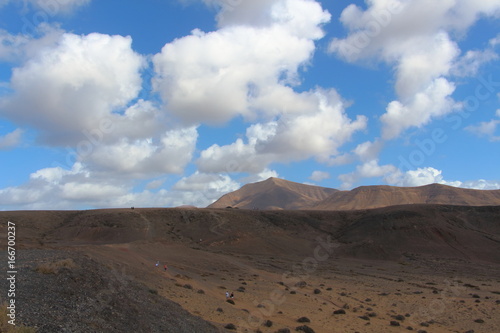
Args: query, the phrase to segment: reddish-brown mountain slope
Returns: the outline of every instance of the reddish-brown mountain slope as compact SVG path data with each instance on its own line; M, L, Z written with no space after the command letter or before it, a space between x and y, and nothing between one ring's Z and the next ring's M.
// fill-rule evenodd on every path
M241 189L224 195L208 208L225 208L229 206L234 208L257 209L267 210L272 209L281 209L348 210L367 209L409 204L437 204L471 206L481 206L500 205L500 190L478 190L458 188L439 184L434 184L417 187L369 186L359 187L350 191L344 191L316 186L306 185L275 178L270 178L264 181L245 185Z
M276 178L270 178L264 181L248 184L236 191L226 194L208 207L211 208L225 208L229 206L234 208L255 209L305 209L322 201L339 190L315 186L307 185Z
M474 206L500 205L500 190L478 190L458 188L439 184L433 184L419 187L366 186L361 187L348 191L339 191L333 194L328 198L317 204L311 207L312 209L327 210L342 210L365 209L407 204L442 204L451 205Z

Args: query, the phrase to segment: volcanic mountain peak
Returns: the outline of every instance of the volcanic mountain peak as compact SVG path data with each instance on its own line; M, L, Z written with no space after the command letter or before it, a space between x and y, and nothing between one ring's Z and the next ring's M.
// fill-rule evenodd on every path
M209 208L222 208L229 207L251 209L304 209L322 201L338 190L333 189L297 183L277 178L271 177L269 179L259 182L244 185L241 189L227 194L209 206Z
M441 184L432 184L416 187L397 187L385 185L369 186L362 186L349 191L341 191L334 189L297 183L273 177L264 181L248 184L238 190L224 195L208 208L222 208L229 207L252 209L302 209L335 210L367 209L397 205L414 204L440 204L473 206L500 205L500 190L478 190L458 188Z

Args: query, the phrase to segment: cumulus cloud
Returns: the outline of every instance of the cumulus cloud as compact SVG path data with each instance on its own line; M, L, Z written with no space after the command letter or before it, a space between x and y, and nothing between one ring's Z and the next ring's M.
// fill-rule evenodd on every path
M343 174L338 177L341 182L341 189L347 190L353 188L361 179L366 178L373 178L384 177L393 173L397 171L397 168L391 165L386 165L380 166L379 161L376 159L374 160L367 161L362 164L357 166L355 171L347 174Z
M0 62L21 63L35 56L42 49L48 47L53 47L59 40L64 33L57 25L52 25L43 23L34 28L33 34L22 33L14 35L5 30L0 29Z
M182 178L172 189L181 197L183 198L183 202L195 203L200 207L204 207L212 203L223 195L236 190L242 186L239 183L230 178L229 175L215 174L207 174L196 172L190 176Z
M268 11L271 23L263 27L242 24L225 26L215 32L205 33L195 29L190 36L183 37L165 45L161 53L155 55L153 60L157 74L153 85L167 104L167 108L178 117L189 123L223 123L239 115L252 119L261 115L271 117L284 112L292 112L295 100L301 101L289 86L297 82L299 69L309 61L315 49L314 41L324 36L320 26L330 19L329 13L323 11L317 2L303 0L285 0L272 2L272 6Z
M33 58L20 67L14 69L11 81L11 87L14 91L13 95L1 99L0 107L1 113L14 121L40 129L46 142L58 143L63 136L66 144L68 138L81 139L83 131L98 128L100 120L107 117L113 120L120 117L112 112L124 106L136 97L141 88L140 70L143 65L143 58L131 50L131 37L111 36L94 33L86 36L79 36L71 34L64 34L58 44L52 48L44 48Z
M323 163L328 163L339 154L339 148L352 137L355 132L366 128L367 118L361 115L355 120L349 119L345 113L343 103L335 90L303 93L311 104L299 114L284 115L275 121L254 124L247 129L246 141L239 139L231 145L221 146L215 144L202 152L197 162L199 169L205 172L260 172L273 162L283 162L298 161L313 158Z
M490 190L500 189L500 182L493 180L485 180L461 181L457 180L451 181L444 178L442 170L439 170L432 167L424 167L404 172L392 165L386 165L380 166L377 159L358 166L354 172L348 174L340 175L339 178L342 182L341 189L352 189L358 182L364 178L371 178L373 177L380 178L388 185L404 187L413 187L427 185L435 183L456 187L475 189Z
M452 74L470 75L476 71L480 65L495 58L495 54L490 51L468 53L460 58L460 51L456 42L452 41L451 35L462 35L481 16L499 17L500 5L497 1L478 1L470 0L433 2L429 0L415 1L387 0L370 0L365 11L357 5L350 5L342 12L340 20L349 31L348 37L341 39L332 39L329 50L347 61L352 62L368 59L376 59L394 66L396 79L395 86L399 99L388 104L386 112L382 117L384 139L391 139L396 137L409 127L421 127L431 120L454 110L454 103L451 97L455 85L446 78ZM441 107L430 107L430 103Z
M385 139L392 139L400 135L402 131L410 127L420 127L429 123L433 118L446 115L456 108L458 108L458 104L450 97L455 89L455 85L444 78L439 78L430 83L429 87L413 96L410 101L406 104L396 101L391 102L387 107L386 112L380 119L384 125L381 136Z
M17 146L20 144L23 132L23 130L19 129L17 129L12 132L6 134L2 136L0 136L0 150L4 150L12 148Z
M154 186L146 186L146 190L139 192L133 190L135 181L131 180L109 177L107 175L93 172L80 163L75 163L74 167L69 170L58 167L42 169L31 174L28 182L19 186L0 189L0 200L3 208L15 207L19 209L68 209L96 207L129 207L133 206L150 207L168 207L184 205L193 205L199 207L205 207L226 193L238 189L241 185L227 175L203 174L197 172L190 176L182 178L169 190L161 189L162 180L152 180L149 184L155 183Z

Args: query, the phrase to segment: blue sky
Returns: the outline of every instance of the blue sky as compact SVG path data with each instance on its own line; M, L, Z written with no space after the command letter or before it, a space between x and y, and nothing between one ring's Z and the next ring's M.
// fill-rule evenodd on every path
M450 1L410 0L323 1L307 0L22 0L0 0L0 209L81 209L107 207L167 207L183 205L206 206L222 195L247 183L274 177L346 190L365 185L419 186L431 183L478 189L500 189L498 166L500 162L500 2L491 0L460 0Z

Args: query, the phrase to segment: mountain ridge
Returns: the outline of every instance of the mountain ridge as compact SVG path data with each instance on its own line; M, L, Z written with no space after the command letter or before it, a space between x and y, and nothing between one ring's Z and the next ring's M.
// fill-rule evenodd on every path
M480 190L460 188L435 183L416 187L400 187L385 185L361 186L348 191L341 191L336 189L312 185L302 184L272 177L264 181L247 184L238 190L225 194L207 208L225 208L229 207L247 209L276 210L284 209L333 210L350 210L369 209L410 204L436 204L474 206L500 205L500 190Z

